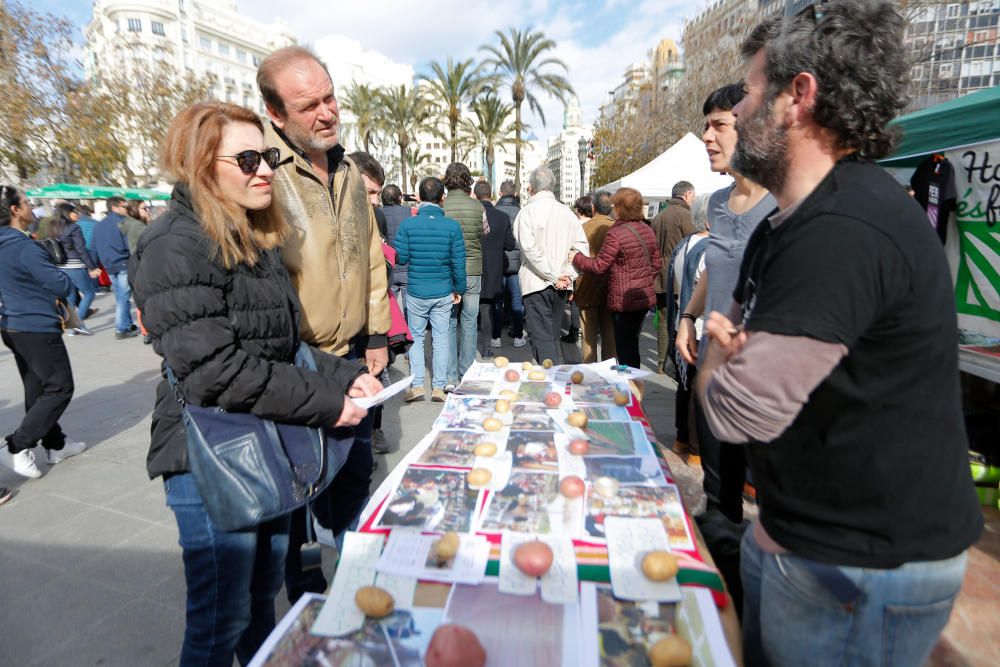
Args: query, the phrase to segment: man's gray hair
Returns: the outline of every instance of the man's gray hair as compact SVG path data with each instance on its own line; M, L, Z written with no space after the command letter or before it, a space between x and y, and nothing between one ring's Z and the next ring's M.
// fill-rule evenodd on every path
M710 194L703 194L696 197L691 206L691 218L695 233L705 232L708 228L708 209Z
M671 196L675 198L680 198L686 195L687 193L695 190L694 186L690 182L682 180L674 184L672 188L672 192Z
M552 171L547 166L540 166L532 171L529 178L529 185L534 193L538 193L542 191L553 191L555 186L555 177Z

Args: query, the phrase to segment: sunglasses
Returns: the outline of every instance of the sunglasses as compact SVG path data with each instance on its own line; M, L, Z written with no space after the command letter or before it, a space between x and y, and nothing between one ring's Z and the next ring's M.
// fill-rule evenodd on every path
M280 161L280 149L273 147L266 149L262 152L254 150L246 150L233 155L219 155L218 158L234 158L237 165L244 174L249 175L256 173L262 160L273 170L277 167Z

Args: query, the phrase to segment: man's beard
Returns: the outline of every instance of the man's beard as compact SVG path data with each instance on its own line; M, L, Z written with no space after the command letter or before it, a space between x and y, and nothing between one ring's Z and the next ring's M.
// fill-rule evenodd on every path
M313 132L301 131L298 127L286 122L284 130L286 135L296 147L307 153L325 153L331 149L339 143L339 130L333 137L326 139L320 139Z
M772 124L774 101L772 98L752 114L744 117L737 124L738 138L731 164L734 171L771 191L779 191L786 181L788 166L787 162L788 146L787 128L783 126L776 126Z

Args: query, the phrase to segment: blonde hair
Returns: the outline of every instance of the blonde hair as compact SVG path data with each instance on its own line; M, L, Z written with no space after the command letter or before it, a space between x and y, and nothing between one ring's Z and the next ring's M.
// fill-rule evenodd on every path
M215 176L216 160L225 127L233 122L251 124L263 133L263 126L257 115L248 109L232 104L213 102L195 104L181 111L172 122L161 147L161 164L164 169L189 188L193 207L206 234L213 241L225 267L229 268L238 263L253 265L258 261L261 251L279 247L290 232L273 195L271 203L266 209L245 211L224 197L219 188Z

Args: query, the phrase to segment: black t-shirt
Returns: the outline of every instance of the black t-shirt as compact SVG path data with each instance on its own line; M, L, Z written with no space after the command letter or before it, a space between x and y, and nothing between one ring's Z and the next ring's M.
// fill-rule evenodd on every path
M776 227L765 220L748 241L734 297L743 307L746 330L807 337L848 347L848 355L813 392L789 428L774 441L747 445L765 529L779 544L802 557L848 566L891 568L910 561L939 560L957 555L977 540L983 523L967 467L967 442L962 415L957 362L957 321L949 271L939 243L919 206L881 167L845 158L786 220Z
M927 219L933 229L935 229L942 244L946 241L947 225L951 212L955 209L957 202L957 192L955 184L953 167L948 159L936 155L927 158L917 168L911 177L910 184L914 191L914 197L925 210Z

